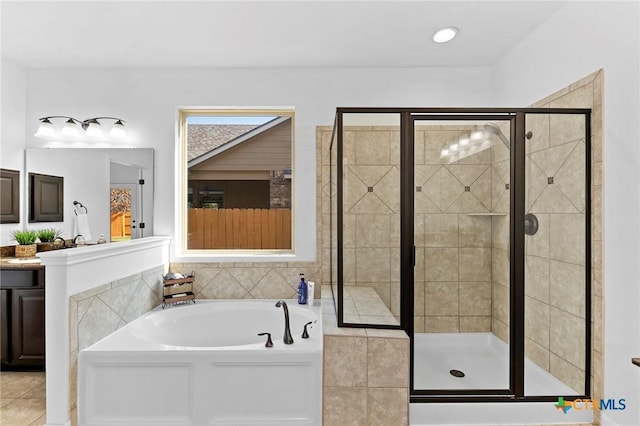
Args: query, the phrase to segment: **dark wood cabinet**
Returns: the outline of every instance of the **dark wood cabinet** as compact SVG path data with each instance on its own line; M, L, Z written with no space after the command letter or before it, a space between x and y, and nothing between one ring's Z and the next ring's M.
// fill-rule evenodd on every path
M42 371L45 366L45 306L44 269L4 269L0 270L1 298L0 302L1 322L1 366L3 370L37 369Z

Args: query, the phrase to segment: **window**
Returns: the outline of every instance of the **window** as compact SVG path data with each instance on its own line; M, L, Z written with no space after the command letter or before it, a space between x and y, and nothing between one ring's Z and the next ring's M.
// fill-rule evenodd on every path
M180 132L182 176L181 205L182 253L216 254L228 251L239 251L268 253L275 252L289 252L293 249L292 180L293 110L250 110L186 109L180 111Z

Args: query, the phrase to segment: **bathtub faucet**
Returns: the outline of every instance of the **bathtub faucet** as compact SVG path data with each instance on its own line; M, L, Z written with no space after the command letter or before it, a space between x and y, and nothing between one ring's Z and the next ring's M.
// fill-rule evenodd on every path
M284 310L285 322L285 327L283 340L285 344L291 344L294 342L291 334L290 329L289 314L287 305L285 301L283 300L279 300L275 305L276 307L280 307L282 306Z

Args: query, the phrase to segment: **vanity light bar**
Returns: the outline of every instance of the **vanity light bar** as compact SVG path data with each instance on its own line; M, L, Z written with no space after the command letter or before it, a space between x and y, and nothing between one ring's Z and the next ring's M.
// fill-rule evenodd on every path
M126 138L126 131L124 126L125 120L114 117L96 117L83 120L79 120L75 118L67 116L47 116L39 119L40 124L34 136L45 138L56 138L58 135L50 119L58 119L56 118L67 119L59 134L66 139L72 139L77 138L81 135L78 126L83 129L85 135L93 139L105 139L99 120L116 120L109 133L109 138L121 140Z

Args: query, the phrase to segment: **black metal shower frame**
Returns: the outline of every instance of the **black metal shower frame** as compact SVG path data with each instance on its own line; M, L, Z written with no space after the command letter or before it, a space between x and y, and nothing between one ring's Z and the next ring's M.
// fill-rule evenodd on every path
M338 327L393 329L403 329L410 338L410 402L551 402L562 396L566 400L590 398L591 377L591 109L581 108L440 108L338 107L336 113L330 149L336 149L336 242L337 260L335 284L331 274L331 289L335 304L334 284L338 286L336 311ZM415 258L414 231L414 199L413 195L414 179L414 122L425 120L467 120L510 121L511 154L510 159L510 270L510 298L509 389L428 390L414 389L414 321L413 290ZM524 391L525 327L524 323L525 299L524 243L526 140L525 120L527 114L582 114L585 118L585 370L584 394L578 395L525 396ZM400 180L400 326L378 324L346 323L343 317L343 160L343 114L400 114ZM331 219L331 250L333 250L333 213ZM333 270L333 257L331 256L329 270ZM331 196L330 211L333 212L333 200Z

